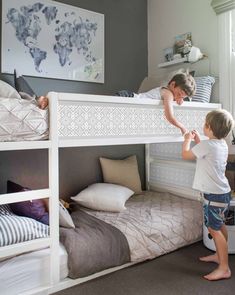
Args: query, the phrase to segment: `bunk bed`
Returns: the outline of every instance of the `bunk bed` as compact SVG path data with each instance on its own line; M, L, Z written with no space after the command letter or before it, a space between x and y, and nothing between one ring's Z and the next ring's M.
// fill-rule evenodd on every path
M59 196L58 170L59 170L58 154L61 147L94 146L129 144L146 144L146 183L149 190L146 195L139 195L127 202L128 212L135 206L135 202L148 197L153 201L154 197L151 191L165 191L165 195L159 197L163 205L168 198L172 203L172 199L169 193L174 193L179 196L173 198L176 203L182 203L182 197L186 199L187 206L181 205L183 215L191 208L189 215L193 212L192 208L200 208L199 195L191 189L191 185L195 167L193 163L180 160L180 145L183 139L179 131L165 120L162 102L146 99L139 99L94 95L49 92L49 99L50 121L50 133L49 140L37 141L0 142L0 150L41 149L48 149L49 157L49 189L29 191L1 195L0 205L22 201L49 198L50 212L50 236L46 238L41 238L0 248L0 258L9 257L19 258L18 254L29 255L28 252L34 251L37 261L41 261L44 252L50 262L50 281L44 281L28 290L26 294L49 294L99 276L133 264L143 260L134 258L129 262L82 278L72 279L67 278L68 270L60 270L67 263L66 252L59 242L59 208L58 204ZM176 116L189 130L197 128L201 134L205 116L209 110L222 107L218 104L185 102L182 106L174 105L174 111ZM190 241L179 242L180 247L201 238L201 223L199 223L199 230ZM112 214L105 214L101 213L98 217L108 223L112 224ZM95 216L99 213L85 210L91 216ZM148 256L147 260L159 256L155 253ZM11 259L2 262L7 265L7 261L15 262ZM160 255L169 251L159 251ZM17 293L26 291L17 289ZM200 216L194 217L199 220ZM171 250L179 247L175 246Z

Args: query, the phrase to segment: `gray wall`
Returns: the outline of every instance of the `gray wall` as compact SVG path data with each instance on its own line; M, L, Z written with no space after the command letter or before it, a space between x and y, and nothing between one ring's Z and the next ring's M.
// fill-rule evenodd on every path
M86 9L96 12L104 14L105 18L105 83L103 84L51 79L45 79L33 77L26 77L26 79L37 94L40 95L46 94L48 91L65 92L107 94L111 95L117 91L123 89L137 90L141 82L147 74L147 0L64 0L59 2ZM13 79L12 75L1 74L0 79L13 84Z
M105 83L101 84L62 80L36 78L27 76L26 79L37 94L41 95L51 90L56 91L101 94L112 94L121 89L130 89L137 90L140 83L147 74L147 0L68 0L60 2L101 13L105 14ZM97 181L102 181L102 177L98 160L99 156L104 156L119 159L133 154L137 154L141 175L141 179L144 187L144 145L130 145L132 146L95 147L67 149L60 150L60 192L61 196L68 196L76 193L90 183ZM39 151L26 151L0 152L0 193L6 192L6 182L8 179L32 188L44 188L48 186L47 158L47 151L43 150ZM0 74L0 79L13 84L13 79L12 75Z
M132 155L136 155L143 189L145 188L145 150L144 145L121 145L117 146L84 147L72 148L64 148L59 150L59 168L60 196L65 199L68 197L76 194L90 184L103 181L101 169L99 161L99 157L103 157L115 159L123 159ZM34 150L30 152L26 151L11 151L1 152L0 169L0 193L5 193L7 189L7 180L10 180L29 188L33 189L46 188L48 187L48 152L45 150Z

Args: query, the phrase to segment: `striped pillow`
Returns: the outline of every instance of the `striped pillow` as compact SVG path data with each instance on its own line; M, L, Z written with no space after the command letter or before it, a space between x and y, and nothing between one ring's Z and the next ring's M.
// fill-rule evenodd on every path
M31 218L19 216L14 214L10 209L9 205L1 205L0 208L0 247L31 240L39 238L44 238L49 236L49 226L46 225Z
M192 97L191 101L197 102L201 102L206 103L210 102L211 93L212 91L212 87L215 82L215 78L211 76L203 76L201 77L194 77L196 84L196 94L193 96Z

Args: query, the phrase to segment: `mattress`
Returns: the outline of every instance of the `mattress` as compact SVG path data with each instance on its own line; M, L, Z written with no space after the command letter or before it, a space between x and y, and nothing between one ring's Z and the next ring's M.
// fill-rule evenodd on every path
M169 193L147 191L139 195L135 195L126 202L126 210L119 213L105 212L83 209L88 213L118 228L127 238L129 245L132 262L138 262L153 258L170 252L176 249L202 239L202 224L203 220L202 209L202 205L200 202L173 195Z
M14 141L33 140L37 140L48 139L48 133L49 135L48 126L48 110L43 110L38 107L36 103L26 100L9 98L11 99L0 98L0 141Z
M1 288L0 293L2 295L14 295L22 293L34 288L41 287L44 285L48 284L50 278L49 273L50 260L49 253L49 248L44 249L20 255L0 262L0 284ZM60 243L60 278L63 279L68 276L67 257L67 253L63 245Z

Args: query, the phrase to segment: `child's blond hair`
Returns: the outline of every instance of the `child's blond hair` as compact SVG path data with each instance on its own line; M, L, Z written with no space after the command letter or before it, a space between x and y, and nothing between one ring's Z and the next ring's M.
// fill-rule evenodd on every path
M196 91L196 84L194 79L191 74L187 71L185 72L180 72L175 74L171 79L168 84L168 86L171 82L175 82L175 87L179 87L190 97L194 95Z
M227 111L223 109L218 109L209 112L206 117L206 124L212 131L214 136L218 139L220 139L225 138L234 127L234 120L231 114Z

